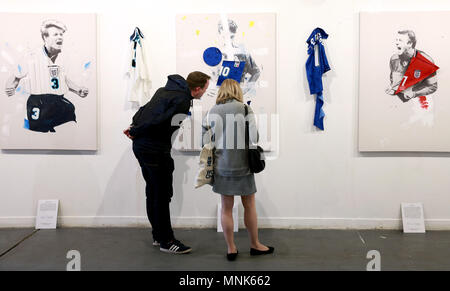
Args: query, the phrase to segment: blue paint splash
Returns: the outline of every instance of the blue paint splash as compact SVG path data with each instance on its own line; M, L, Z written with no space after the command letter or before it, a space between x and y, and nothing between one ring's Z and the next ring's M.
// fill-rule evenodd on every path
M206 64L213 67L214 66L218 65L221 62L222 58L222 54L220 50L216 47L210 47L206 49L205 50L203 54L203 59Z
M18 65L18 69L19 73L22 73L22 69L20 65Z
M85 71L86 70L89 69L89 68L91 64L91 62L87 62L84 66Z
M26 119L24 119L24 128L29 130L29 121Z
M19 86L18 88L17 86L16 92L20 92L21 89L23 89Z

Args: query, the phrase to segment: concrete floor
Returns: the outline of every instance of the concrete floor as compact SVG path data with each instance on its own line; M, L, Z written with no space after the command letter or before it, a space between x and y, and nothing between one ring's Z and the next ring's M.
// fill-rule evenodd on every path
M384 230L295 230L261 229L260 238L262 242L275 247L275 254L252 258L249 254L249 246L246 230L240 230L236 235L236 243L240 252L236 261L228 262L225 258L226 247L222 232L218 233L213 229L176 229L175 233L178 239L193 248L192 253L185 255L176 255L160 252L159 248L152 246L152 237L149 229L137 228L63 228L55 230L39 230L0 258L0 270L59 270L64 271L69 260L65 257L69 250L78 250L81 255L81 270L119 270L224 271L287 271L310 270L351 270L364 271L369 260L366 256L369 250L378 250L381 255L381 270L450 270L450 232L431 231L424 234L404 234L400 231ZM34 229L0 229L0 255L28 235L33 233Z

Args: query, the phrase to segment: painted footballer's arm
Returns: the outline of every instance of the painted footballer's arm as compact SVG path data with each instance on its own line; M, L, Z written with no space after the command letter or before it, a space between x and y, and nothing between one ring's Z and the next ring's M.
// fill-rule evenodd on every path
M410 99L421 96L426 96L434 93L437 89L437 85L436 76L434 75L424 80L419 84L418 85L413 87L411 91L404 94L405 98ZM421 89L416 89L418 87Z
M251 76L248 82L255 82L259 79L261 72L259 68L251 56L250 54L247 60L246 60L247 62L245 66L246 73L250 74Z
M70 91L78 95L83 98L87 96L89 92L88 88L79 86L72 81L67 77L66 78L66 83Z
M420 83L413 87L413 91L414 95L411 98L433 94L437 89L437 76L436 72L424 80ZM434 60L427 54L423 52L421 52L422 56L423 56L427 59L434 64L435 64Z
M243 93L244 95L251 90L255 88L255 84L256 82L259 78L261 74L261 71L251 56L250 54L246 59L246 63L245 65L243 75L248 74L251 76L250 77L244 85L242 89L243 89Z
M21 79L16 76L11 76L11 77L7 79L5 86L5 91L7 96L10 97L14 95L15 93L15 91Z
M402 80L403 76L404 75L398 71L400 71L397 67L398 55L393 55L390 60L389 66L390 68L390 73L389 77L390 83L388 87L386 88L385 93L391 95L395 95L395 93Z

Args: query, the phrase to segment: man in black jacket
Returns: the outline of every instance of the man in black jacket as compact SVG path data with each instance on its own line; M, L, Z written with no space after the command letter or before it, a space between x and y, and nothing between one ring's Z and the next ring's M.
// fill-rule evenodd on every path
M149 102L140 108L133 118L132 125L123 133L133 140L133 151L142 169L143 176L146 182L146 205L148 218L152 226L153 246L160 246L160 251L171 253L188 253L192 249L175 239L171 225L169 204L173 195L172 176L174 169L174 162L170 153L172 146L172 134L180 127L172 125L172 119L176 114L188 114L192 99L200 99L209 86L209 76L201 72L191 72L186 80L179 75L170 75L165 87L159 88Z

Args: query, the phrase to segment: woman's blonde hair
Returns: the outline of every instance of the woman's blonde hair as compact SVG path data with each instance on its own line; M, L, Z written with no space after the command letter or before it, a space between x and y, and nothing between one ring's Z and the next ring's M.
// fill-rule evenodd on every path
M229 100L234 99L238 101L243 103L243 95L242 90L238 82L232 79L227 79L225 80L224 80L220 88L219 87L218 95L216 100L216 104L223 104L225 103Z

